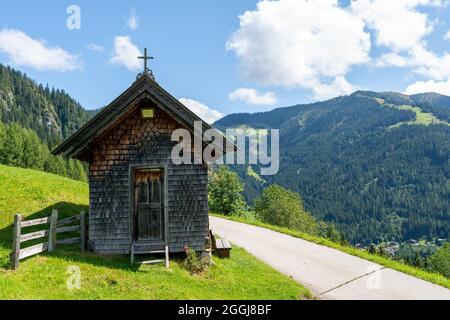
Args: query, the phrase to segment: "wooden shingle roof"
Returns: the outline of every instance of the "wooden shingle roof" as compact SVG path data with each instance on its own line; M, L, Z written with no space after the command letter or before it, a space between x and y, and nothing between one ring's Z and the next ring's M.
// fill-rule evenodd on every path
M59 146L51 152L55 155L61 155L81 160L88 161L88 157L90 150L90 144L105 132L112 126L134 109L137 103L144 99L148 99L154 103L160 108L166 112L184 127L194 133L194 121L203 121L203 130L213 129L210 125L205 122L164 89L154 80L146 74L143 74L126 90L118 97L107 106L105 107L81 128Z

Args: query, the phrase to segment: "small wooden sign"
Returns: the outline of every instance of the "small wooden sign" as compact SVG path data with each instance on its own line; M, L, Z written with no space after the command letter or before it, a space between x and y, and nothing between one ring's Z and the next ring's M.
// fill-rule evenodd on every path
M143 119L151 119L155 117L155 109L153 108L142 108L141 111L141 115Z

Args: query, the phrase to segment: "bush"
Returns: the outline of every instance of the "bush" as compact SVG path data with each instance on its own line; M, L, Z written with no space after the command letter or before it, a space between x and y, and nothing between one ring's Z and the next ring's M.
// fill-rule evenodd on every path
M318 235L322 237L326 238L334 242L338 243L342 245L348 245L348 241L346 240L344 235L337 229L335 225L331 223L327 223L323 221L319 221L317 224L318 231Z
M283 188L277 185L273 185L265 189L264 189L260 197L255 200L255 205L254 207L256 215L263 221L267 223L300 231L311 234L317 234L318 230L317 224L314 218L304 209L302 201L299 194Z
M244 186L236 173L232 171L226 166L221 166L218 170L212 173L210 177L208 193L209 197L209 204L212 211L226 215L238 215L247 208L246 207L243 195Z
M431 270L439 273L443 275L450 278L450 243L446 243L445 245L438 250L433 255L428 258L428 265Z
M185 246L186 259L184 260L183 265L185 268L193 274L199 274L208 269L210 263L208 259L200 257L193 249L188 246Z

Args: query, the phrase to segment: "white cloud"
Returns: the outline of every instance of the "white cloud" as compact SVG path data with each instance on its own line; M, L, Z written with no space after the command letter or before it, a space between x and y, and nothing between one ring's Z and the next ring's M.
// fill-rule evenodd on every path
M426 77L428 81L418 81L408 86L405 90L405 94L413 94L425 92L434 92L450 95L450 53L438 54L428 49L426 37L433 32L435 23L427 13L420 11L420 7L435 7L447 5L449 1L433 0L359 0L352 2L351 7L355 14L360 16L366 23L368 28L375 33L375 44L379 47L388 48L389 52L378 57L375 64L378 67L394 67L410 68L413 73ZM450 40L450 29L445 37Z
M289 87L299 87L312 90L315 98L320 99L348 93L356 88L346 78L352 67L359 65L371 65L377 67L394 67L409 68L412 72L438 82L444 82L450 79L450 53L437 54L428 48L427 37L432 33L437 22L431 16L430 7L445 6L449 1L441 0L353 0L347 7L337 0L286 0L272 1L260 0L255 10L245 12L240 17L240 28L232 34L227 43L227 49L234 51L239 60L239 67L243 76L261 85L271 85ZM385 52L379 56L371 56L373 47L381 48ZM450 40L450 29L446 37Z
M377 58L375 65L378 67L405 67L412 68L413 72L437 80L442 80L450 78L450 55L446 53L439 56L427 48L426 37L433 31L434 23L426 13L419 11L420 7L444 6L445 2L440 0L359 0L352 2L351 8L355 15L359 16L375 34L375 44L379 47L387 48L391 51Z
M415 73L428 77L434 80L439 81L445 80L450 78L450 54L446 53L440 56L422 47L419 47L412 50L411 56L409 58L411 62L410 65L413 66Z
M132 8L131 11L130 15L127 21L127 27L132 30L134 30L138 29L139 25L139 20L134 8Z
M450 40L450 28L446 34L445 33L444 39L446 40Z
M302 87L312 89L317 98L322 96L325 91L327 95L333 95L332 89L338 90L333 94L339 94L343 91L347 91L350 84L344 78L352 66L367 63L371 46L369 33L364 30L365 25L362 20L347 8L338 7L338 0L281 0L279 1L259 1L256 11L248 11L240 16L240 28L233 33L227 44L227 49L234 51L240 61L240 70L245 77L263 85L280 85L290 87Z
M11 29L0 30L0 52L7 54L11 64L26 66L41 71L73 71L78 69L82 69L82 63L78 56L69 53L63 49L57 46L53 47L48 46L44 41L31 38L25 33L19 30Z
M434 92L449 96L450 96L450 80L438 82L431 80L427 81L419 81L413 84L409 85L406 89L404 93L409 95L412 94L431 92Z
M92 44L87 45L87 49L92 50L90 51L95 51L100 52L104 50L104 47L100 45L94 43L90 43Z
M178 100L187 107L204 121L210 124L211 124L220 119L224 116L223 114L218 111L209 108L209 107L202 103L198 101L191 99L182 98Z
M377 60L375 65L378 67L386 67L390 66L405 67L410 66L411 61L407 59L407 58L396 53L390 53L384 54L380 56Z
M314 87L314 94L315 99L320 100L330 99L338 96L347 95L352 93L359 88L351 84L342 76L338 76L330 83L317 83Z
M114 43L114 54L110 61L114 64L124 66L131 71L139 71L142 67L142 60L138 59L138 56L141 56L142 54L138 47L134 44L129 36L116 36Z
M426 6L439 5L441 1L429 0L359 0L352 2L351 8L354 13L367 23L368 27L375 31L377 45L391 48L394 52L398 52L402 50L408 50L422 44L422 39L434 29L426 14L417 11L417 6Z
M242 101L248 104L262 106L270 106L275 105L278 101L276 94L272 92L267 92L263 94L259 93L257 90L250 88L239 88L229 94L229 100L234 101Z

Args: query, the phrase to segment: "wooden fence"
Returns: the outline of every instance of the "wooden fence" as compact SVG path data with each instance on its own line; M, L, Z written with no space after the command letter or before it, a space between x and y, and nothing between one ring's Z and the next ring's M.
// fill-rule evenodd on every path
M85 213L83 212L75 216L63 219L58 221L58 210L53 208L51 216L27 221L22 221L22 215L16 214L14 218L13 233L13 244L11 256L11 266L13 270L19 269L19 261L26 258L40 253L46 251L53 252L57 245L80 243L80 247L83 252L85 251L86 243L86 230ZM46 224L50 225L49 229L39 231L35 231L26 234L22 232L24 228ZM21 246L22 243L41 238L47 238L49 241L23 248ZM57 240L57 234L66 233L69 232L79 232L79 237ZM77 225L70 225L79 222Z

